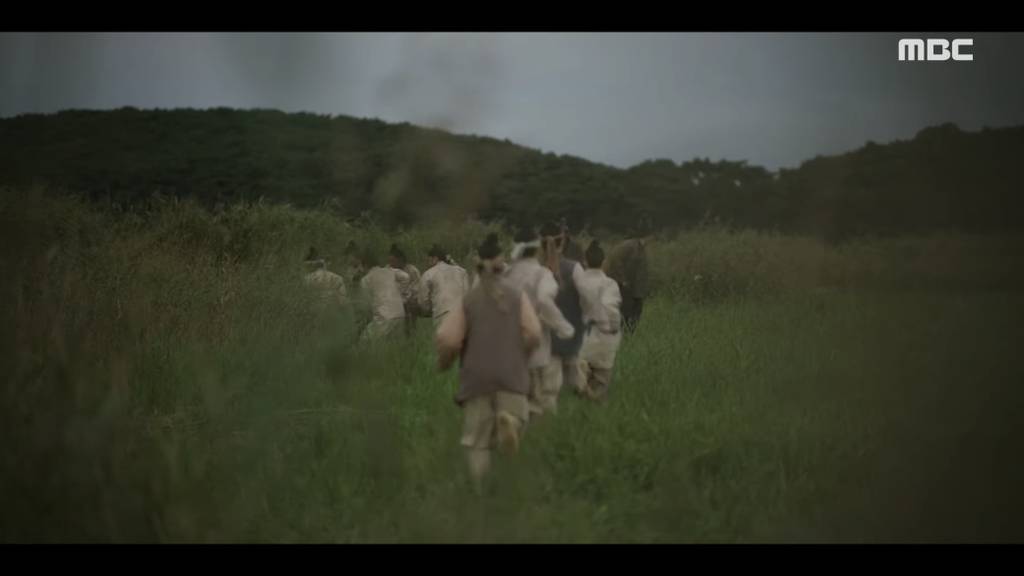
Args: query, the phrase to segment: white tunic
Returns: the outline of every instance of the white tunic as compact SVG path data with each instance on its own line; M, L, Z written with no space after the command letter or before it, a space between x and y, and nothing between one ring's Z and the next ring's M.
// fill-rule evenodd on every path
M540 264L536 258L531 257L517 260L508 268L503 278L509 285L526 293L535 309L542 325L540 345L532 353L529 360L529 367L536 368L547 366L551 357L550 344L552 331L562 339L571 338L575 332L574 328L563 316L554 301L558 291L558 286L550 270Z
M325 301L334 301L340 304L344 304L347 300L347 293L344 279L340 276L324 269L319 269L315 271L307 274L304 278L305 283L319 292Z
M580 354L581 359L598 368L611 369L621 341L620 316L621 296L618 284L599 269L587 269L576 282L583 311L583 321L587 329Z
M423 310L430 311L435 322L439 321L444 316L457 307L469 289L469 282L468 275L464 269L458 266L454 266L442 261L424 272L420 279L417 298L419 307Z
M404 318L405 314L404 301L402 295L403 288L411 281L407 272L387 267L378 266L371 269L362 279L360 283L363 292L367 298L373 314L374 321L392 320Z

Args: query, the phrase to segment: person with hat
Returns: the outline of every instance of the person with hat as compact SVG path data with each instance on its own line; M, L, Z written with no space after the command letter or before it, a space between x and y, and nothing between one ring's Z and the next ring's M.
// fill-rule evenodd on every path
M418 287L417 300L418 308L426 314L430 314L436 327L447 313L456 307L470 288L468 275L465 269L452 263L446 252L435 243L428 253L430 268L421 276Z
M552 361L551 346L552 333L558 338L572 338L576 331L562 314L555 302L558 291L558 285L551 271L540 262L542 255L540 237L530 229L524 228L517 232L511 255L513 261L505 273L505 279L512 287L526 293L537 313L542 325L540 345L532 352L528 362L530 378L530 414L538 416L546 412L557 414L557 400L563 381L562 363Z
M593 240L585 252L586 267L578 286L583 312L585 332L579 358L579 386L576 391L583 396L592 400L601 401L606 399L616 355L621 341L620 317L621 294L617 283L606 275L602 269L605 255L597 240Z
M527 295L502 280L503 258L497 235L491 234L478 249L477 273L480 280L442 319L436 331L436 343L440 369L446 372L459 359L459 385L455 400L463 411L463 429L460 442L466 451L468 467L475 489L481 493L483 481L490 467L491 453L494 447L506 453L517 453L529 416L529 395L528 353L539 346L541 341L541 324Z

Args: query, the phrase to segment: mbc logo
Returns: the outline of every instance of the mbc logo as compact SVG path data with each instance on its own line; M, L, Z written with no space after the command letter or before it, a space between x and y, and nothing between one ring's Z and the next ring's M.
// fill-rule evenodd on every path
M955 39L951 42L944 39L902 39L898 41L899 61L947 61L951 59L955 61L973 61L973 54L965 53L963 48L973 46L973 39Z

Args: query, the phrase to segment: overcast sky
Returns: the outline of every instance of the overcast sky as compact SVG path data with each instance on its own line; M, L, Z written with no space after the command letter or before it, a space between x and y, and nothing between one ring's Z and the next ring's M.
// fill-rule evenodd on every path
M624 167L655 157L683 161L697 156L747 161L773 168L793 166L816 155L840 153L873 141L909 138L925 126L952 121L966 129L1024 124L1024 34L933 34L942 38L974 37L974 62L898 62L896 34L578 34L124 34L4 34L0 34L0 116L71 109L212 107L265 108L381 118L509 139L532 147Z

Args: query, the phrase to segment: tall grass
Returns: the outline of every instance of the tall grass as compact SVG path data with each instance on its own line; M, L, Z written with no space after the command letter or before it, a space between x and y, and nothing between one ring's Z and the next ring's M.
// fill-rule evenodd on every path
M807 239L705 229L651 242L656 290L638 333L623 344L608 405L594 407L565 396L559 416L531 425L519 458L499 461L494 483L483 498L470 496L458 440L461 415L452 400L456 376L437 373L426 321L412 339L372 345L358 343L348 311L319 308L302 288L300 260L309 244L336 255L349 239L384 250L393 238L376 227L350 227L324 213L256 204L208 214L186 202L162 201L133 215L102 210L68 198L35 192L5 195L0 209L0 363L5 383L0 401L0 541L89 541L464 542L485 541L656 542L972 540L1020 541L1024 535L1019 452L1024 399L1018 385L1024 375L1016 344L1024 332L1009 240L955 236L870 241L834 248ZM436 240L465 255L489 228L469 222L461 228L424 228L397 235L416 262ZM707 287L692 288L698 273Z
M1024 238L1016 236L985 236L950 232L919 236L880 238L857 238L837 246L815 238L725 228L714 226L685 231L652 241L650 249L653 281L656 289L673 296L703 301L741 294L759 294L827 289L956 291L1024 288L1024 270L1011 264L1024 252Z

